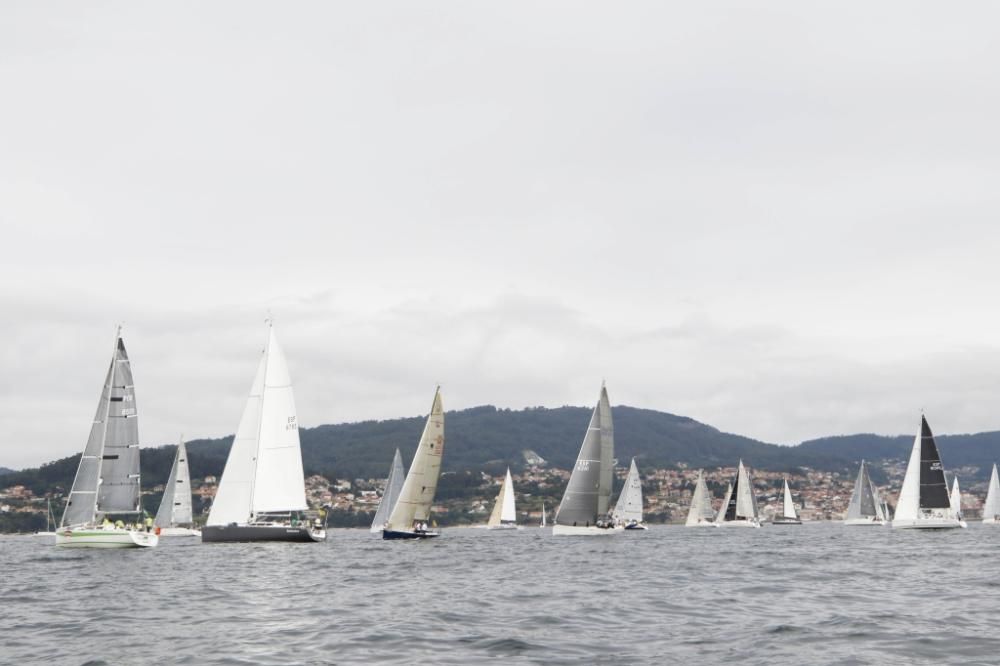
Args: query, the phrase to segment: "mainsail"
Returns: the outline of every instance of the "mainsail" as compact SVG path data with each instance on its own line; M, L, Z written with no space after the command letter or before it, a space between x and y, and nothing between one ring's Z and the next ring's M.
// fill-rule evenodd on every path
M784 482L783 516L785 518L798 520L797 513L792 498L788 484L787 479L785 479Z
M610 469L613 463L613 430L610 405L606 388L602 385L599 401L594 410L565 492L555 517L555 524L567 526L591 526L606 515L610 493L611 475L602 471L606 468Z
M616 524L641 523L643 519L643 500L640 476L634 458L632 458L628 475L611 516Z
M937 446L926 419L922 415L920 431L916 436L900 493L894 517L896 521L908 521L918 519L922 509L950 509L951 505L943 468Z
M431 410L398 499L385 526L385 530L410 531L416 522L425 522L429 520L431 507L438 482L445 441L444 434L444 415L439 386L434 397Z
M370 530L372 532L380 532L387 521L398 498L404 482L405 475L400 452L398 447L395 452L389 475Z
M497 496L492 513L488 521L489 527L497 527L504 524L513 525L516 521L515 499L513 489L513 484L509 468L508 468L503 482Z
M686 522L686 526L692 526L707 522L712 522L714 518L715 513L712 507L711 496L704 480L702 471L699 471L697 480Z
M983 506L982 515L983 520L991 521L1000 519L1000 477L998 477L998 472L997 465L994 463L986 499Z
M193 523L192 501L189 470L185 443L180 441L177 448L174 460L154 523L156 527L165 528L178 525L189 525Z
M885 520L884 516L880 515L882 508L878 500L877 493L868 473L864 460L862 460L846 516L846 520L857 520L875 517L880 520Z
M308 508L306 501L298 426L291 383L285 358L275 336L273 325L269 325L268 339L212 505L207 525L251 524L264 514L304 511Z
M138 425L133 379L129 361L119 329L116 334L113 355L106 377L88 441L81 459L61 522L62 526L91 524L99 520L106 514L140 513L140 479Z

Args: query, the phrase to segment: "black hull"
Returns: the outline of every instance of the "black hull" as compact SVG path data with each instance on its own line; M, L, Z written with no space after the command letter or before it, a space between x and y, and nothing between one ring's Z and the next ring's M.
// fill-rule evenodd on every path
M408 540L432 538L440 536L437 532L415 532L388 530L383 530L382 535L383 540Z
M206 526L202 528L202 541L215 543L222 542L248 542L271 541L310 543L325 540L325 536L314 535L308 527L302 527L259 525L228 525L226 526Z
M800 525L802 524L801 520L788 518L774 518L771 523L773 525Z

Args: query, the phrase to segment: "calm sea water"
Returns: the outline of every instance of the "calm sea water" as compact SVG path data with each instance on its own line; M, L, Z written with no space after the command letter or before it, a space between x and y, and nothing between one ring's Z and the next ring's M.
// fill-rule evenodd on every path
M756 530L665 527L604 538L555 538L537 527L511 532L447 528L440 539L423 542L386 542L358 530L333 530L327 544L204 544L192 539L166 539L154 550L108 551L65 551L21 537L0 537L2 623L0 629L0 659L3 663L100 664L176 663L181 664L525 663L564 664L663 663L676 660L702 664L998 664L1000 657L1000 530L973 523L967 531L919 532L814 524Z

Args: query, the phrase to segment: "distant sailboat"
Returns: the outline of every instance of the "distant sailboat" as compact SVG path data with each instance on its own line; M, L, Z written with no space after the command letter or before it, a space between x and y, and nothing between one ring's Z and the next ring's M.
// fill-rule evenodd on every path
M544 501L542 501L541 518L540 528L544 528L547 527L547 523L546 510Z
M399 449L397 447L383 494L376 512L370 531L372 533L378 533L382 531L397 501L405 479L405 474Z
M53 515L51 507L51 499L46 497L46 504L47 508L46 515L46 530L37 532L32 535L36 539L49 543L55 543L56 532L54 530L56 526L56 522Z
M715 512L712 507L712 499L703 476L703 472L700 469L698 476L687 518L685 525L689 527L697 526L700 527L717 527L719 526L715 519Z
M267 541L316 542L326 540L326 529L318 517L310 517L306 500L298 425L292 388L285 357L275 335L273 324L268 321L268 338L212 504L207 523L202 530L202 542L234 542Z
M950 496L950 500L953 514L963 528L967 526L967 524L964 520L961 508L961 493L957 476L953 477L953 484Z
M783 496L782 515L774 517L771 521L773 525L802 525L801 521L798 516L794 505L788 484L786 479L784 479L783 488Z
M878 526L885 525L888 520L884 501L880 499L877 489L869 476L865 462L862 460L844 523L848 526Z
M488 529L495 530L504 530L517 529L516 520L515 499L512 479L509 468L508 468L496 500L490 517L487 525Z
M193 519L192 500L189 469L187 459L186 447L182 439L178 444L174 460L154 523L160 536L201 536L201 532L194 528Z
M611 409L606 388L602 385L599 401L594 410L579 453L562 500L555 516L552 534L556 536L611 534L619 531L608 514L614 458L613 426L611 416Z
M431 410L398 499L383 530L383 539L388 540L429 538L438 536L438 532L432 530L429 525L431 508L438 483L445 442L444 433L444 413L439 386L433 400Z
M1000 477L998 477L998 472L997 465L994 463L986 499L983 506L982 515L983 524L1000 525Z
M727 526L760 528L760 523L758 506L748 472L740 459L735 481L727 494L716 520L722 526Z
M922 416L919 430L916 436L897 504L892 526L896 528L937 529L959 528L964 526L953 513L940 455L933 436L926 419Z
M125 527L120 519L117 527L107 518L111 515L124 516L137 523L141 518L139 444L135 393L131 368L119 328L115 337L114 350L88 440L81 459L55 541L58 547L106 548L155 547L159 540L155 533Z
M643 523L643 500L640 476L634 458L632 458L628 475L612 514L612 518L615 524L622 526L627 530L645 530L649 528Z

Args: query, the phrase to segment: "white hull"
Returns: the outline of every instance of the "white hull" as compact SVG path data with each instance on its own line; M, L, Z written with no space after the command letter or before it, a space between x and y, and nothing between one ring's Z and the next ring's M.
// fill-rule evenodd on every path
M97 527L93 528L82 528L65 528L56 533L55 542L56 547L86 548L129 548L154 547L159 543L156 533L114 528L106 529Z
M718 528L719 524L712 521L700 521L693 523L686 523L684 527L709 527Z
M730 527L753 528L761 528L761 524L757 521L739 520L733 520L729 521L724 521L718 524L722 527Z
M843 524L846 526L883 526L888 522L875 518L858 518L856 519L843 520Z
M165 528L159 528L158 533L159 537L201 537L201 531L196 529L181 527L169 527Z
M615 534L620 534L624 532L624 527L602 528L594 526L578 526L558 525L552 526L552 532L553 536L603 536Z
M892 521L892 527L898 529L946 529L963 528L967 527L965 522L955 518L937 517L932 518L914 519L897 519Z

